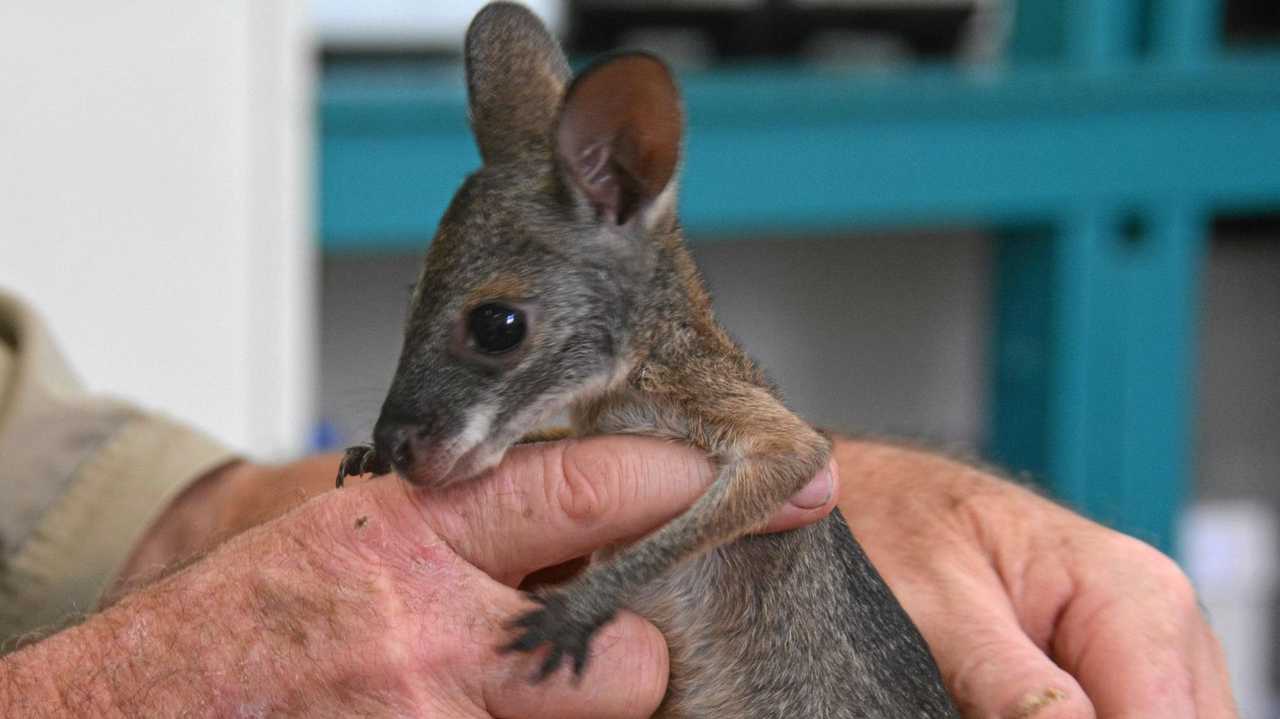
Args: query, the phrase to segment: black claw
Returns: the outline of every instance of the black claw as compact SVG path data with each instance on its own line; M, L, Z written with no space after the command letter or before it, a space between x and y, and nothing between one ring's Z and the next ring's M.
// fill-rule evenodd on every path
M390 466L378 456L373 447L368 445L356 445L346 450L340 463L335 484L339 488L343 487L346 477L368 474L382 474L390 471Z
M370 447L364 456L362 464L362 473L379 475L391 472L392 468L391 464L385 460Z
M516 639L500 648L502 653L521 652L530 652L542 643L542 638L531 632L525 632Z
M589 656L584 646L583 651L573 653L573 672L575 680L580 679L585 670Z
M563 654L563 650L559 645L553 645L546 658L541 665L538 671L532 679L533 684L537 684L543 681L557 670L561 662Z
M512 621L508 626L509 629L528 629L536 625L539 621L538 614L531 612Z

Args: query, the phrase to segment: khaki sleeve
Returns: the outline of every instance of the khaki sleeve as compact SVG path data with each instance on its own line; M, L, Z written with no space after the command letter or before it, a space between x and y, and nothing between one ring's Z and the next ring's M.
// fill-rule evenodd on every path
M92 611L144 532L181 490L203 475L235 458L229 450L189 427L129 404L88 394L67 367L43 325L29 308L0 290L0 653L14 646L22 636L61 627Z

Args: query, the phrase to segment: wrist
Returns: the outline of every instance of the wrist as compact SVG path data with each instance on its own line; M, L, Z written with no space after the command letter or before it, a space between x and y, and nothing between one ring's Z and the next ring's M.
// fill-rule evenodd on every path
M206 552L226 539L281 515L310 498L333 488L339 454L328 454L309 457L292 463L277 466L261 465L245 461L233 462L200 477L175 498L139 541L102 603L106 606L117 600L129 589L144 585L161 575L165 570Z
M238 485L244 476L252 471L253 465L237 461L218 468L198 478L179 493L143 534L134 547L129 557L119 571L113 584L103 596L102 605L109 606L130 590L154 580L167 570L208 550L230 534L234 521L232 509Z

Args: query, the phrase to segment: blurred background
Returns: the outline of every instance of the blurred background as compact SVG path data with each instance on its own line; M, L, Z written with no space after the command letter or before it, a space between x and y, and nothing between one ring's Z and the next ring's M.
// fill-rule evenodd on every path
M1277 507L1280 503L1280 4L1259 0L546 0L530 3L564 41L576 64L615 47L650 48L673 62L686 97L689 128L681 213L724 322L771 372L800 413L829 428L909 436L996 462L1029 478L1069 505L1173 553L1191 573L1225 642L1244 717L1277 718ZM225 0L221 2L8 0L0 6L0 281L36 306L89 384L170 412L253 454L274 459L366 439L395 363L410 284L446 201L478 159L467 129L459 50L467 22L482 3L393 0Z

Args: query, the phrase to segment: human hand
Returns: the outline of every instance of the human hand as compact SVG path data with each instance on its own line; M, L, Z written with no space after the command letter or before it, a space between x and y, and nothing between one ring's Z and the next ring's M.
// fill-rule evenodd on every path
M509 640L506 622L528 606L515 587L532 572L644 534L687 508L713 478L701 453L664 442L634 438L598 439L514 448L496 471L476 481L429 493L392 480L363 481L327 494L233 539L191 567L131 596L74 631L73 647L112 645L124 651L93 656L101 677L125 676L146 691L107 691L124 713L153 714L197 700L217 715L248 706L275 713L498 717L648 717L664 696L667 675L665 642L655 626L627 612L605 627L580 687L572 687L566 671L535 687L527 682L541 658L525 655L500 656L494 649ZM771 525L778 530L816 521L834 505L834 495L814 509L784 509ZM835 485L835 475L826 470L814 486ZM96 641L85 641L85 632L98 632Z
M102 601L103 606L109 606L125 594L149 583L174 566L202 554L226 539L283 514L307 500L334 488L334 475L342 456L339 452L311 456L282 465L263 465L245 461L228 463L197 479L176 498L141 538ZM829 514L838 493L838 475L828 475L809 484L775 515L762 531L771 532L794 528L816 521ZM631 450L642 453L644 445L638 445Z
M1034 719L1149 717L1200 719L1236 716L1221 648L1200 611L1193 588L1176 564L1152 547L1080 517L1016 485L979 470L928 453L876 443L839 441L835 453L844 477L840 506L858 539L928 641L952 695L965 716Z

